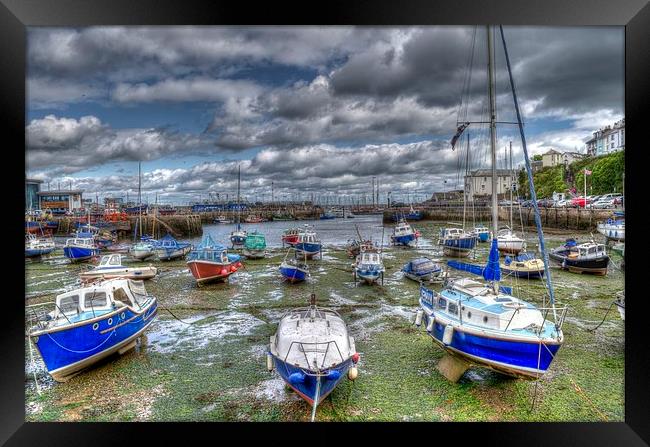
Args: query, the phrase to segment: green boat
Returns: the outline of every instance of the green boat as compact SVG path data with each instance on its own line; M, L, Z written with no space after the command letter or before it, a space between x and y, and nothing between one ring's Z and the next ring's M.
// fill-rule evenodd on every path
M247 235L244 245L243 253L247 258L252 259L260 259L265 257L266 242L265 237L262 233L260 233L255 230Z

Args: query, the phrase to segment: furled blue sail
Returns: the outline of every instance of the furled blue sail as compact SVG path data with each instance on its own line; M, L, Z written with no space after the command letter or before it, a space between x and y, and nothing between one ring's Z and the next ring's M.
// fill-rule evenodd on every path
M484 267L479 265L469 264L457 261L447 261L447 265L451 267L459 270L464 271L478 275L483 275Z
M492 244L487 263L483 271L483 278L487 281L499 281L501 278L499 263L499 255L496 236L492 241Z

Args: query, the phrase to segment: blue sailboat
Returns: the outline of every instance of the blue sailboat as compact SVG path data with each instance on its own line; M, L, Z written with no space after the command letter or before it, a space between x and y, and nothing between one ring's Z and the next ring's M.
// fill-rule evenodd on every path
M288 312L281 318L276 333L271 337L267 361L267 367L271 372L274 368L288 386L312 406L311 421L315 419L317 406L331 393L342 379L347 375L350 380L356 379L358 373L356 366L360 356L356 352L354 338L349 335L346 324L342 317L334 310L316 306L316 298L312 293L309 307L297 308Z
M157 312L157 302L155 297L147 294L142 281L135 281L127 279L113 279L58 295L54 309L47 314L45 306L51 306L52 302L28 307L28 314L33 324L29 330L29 336L43 360L49 373L55 380L63 382L100 360L114 353L123 353L134 347L136 339L149 327L154 320Z
M556 308L539 212L521 117L513 84L508 53L502 27L501 34L522 142L525 163L535 216L551 307L539 307L513 295L512 290L499 285L501 275L497 234L498 225L495 165L496 151L496 119L494 85L494 66L491 28L487 26L489 65L490 125L493 172L492 186L493 238L487 264L483 267L455 262L458 268L482 275L485 283L466 278L450 281L439 293L420 285L420 309L416 317L416 324L424 324L427 333L451 356L445 358L447 365L452 364L452 368L438 367L449 380L457 381L469 366L474 365L490 368L505 374L520 378L537 379L548 370L564 341L562 327L567 308L560 309ZM453 143L470 123L460 127Z
M460 228L441 228L438 244L442 246L444 254L450 256L460 256L465 257L470 254L471 250L475 248L477 240L476 236L473 233L467 232Z
M279 268L280 273L285 279L291 283L301 282L307 279L309 275L309 267L306 261L306 256L304 262L298 259L297 253L293 247L291 247L285 256L285 257ZM291 254L294 256L289 256Z

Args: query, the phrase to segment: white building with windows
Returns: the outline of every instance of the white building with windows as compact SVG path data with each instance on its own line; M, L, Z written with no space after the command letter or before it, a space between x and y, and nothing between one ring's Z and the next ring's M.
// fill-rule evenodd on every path
M491 169L479 169L471 172L465 176L465 190L467 193L467 199L471 200L489 197L492 192L492 173ZM505 197L506 192L508 195L511 187L516 188L517 178L517 174L515 170L497 169L497 196L501 198Z
M593 137L585 142L588 155L598 156L607 154L625 149L625 119L623 118L612 126L608 126L593 133Z

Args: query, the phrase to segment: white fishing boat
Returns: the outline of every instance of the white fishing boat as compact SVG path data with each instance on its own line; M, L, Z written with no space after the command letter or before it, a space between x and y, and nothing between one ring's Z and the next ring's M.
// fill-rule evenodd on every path
M43 255L48 254L55 250L55 245L54 241L50 238L42 237L37 237L30 233L26 233L25 238L25 257L35 257Z
M316 306L316 298L312 293L309 307L297 308L286 313L279 322L277 331L270 339L269 353L267 359L267 367L269 371L275 369L288 386L312 406L311 421L315 419L317 406L332 392L340 381L347 375L350 380L356 379L358 372L356 365L360 357L356 351L354 339L349 333L345 321L335 310Z
M597 231L605 236L610 239L618 241L625 241L625 220L621 218L620 213L615 213L615 218L611 218L606 221L597 224Z
M129 254L135 259L142 261L155 255L155 245L157 241L153 240L148 240L146 241L141 241L133 245L129 250Z
M353 265L355 281L359 278L369 284L374 284L380 277L382 280L382 284L385 270L382 259L381 253L374 251L363 251L356 257L356 261Z
M157 268L152 266L138 267L127 267L122 265L122 256L119 254L103 255L98 266L79 274L82 281L91 281L97 279L109 279L118 278L139 279L143 280L155 277L157 273Z

